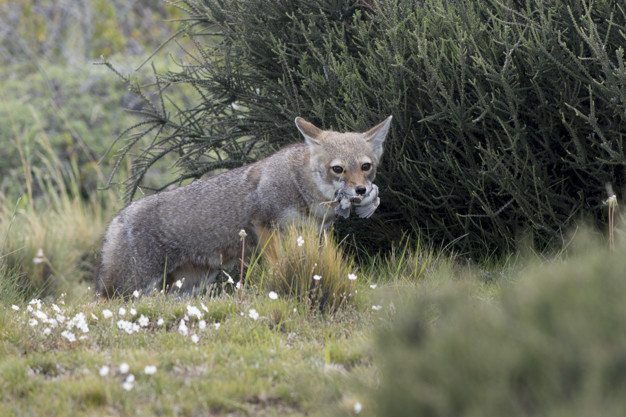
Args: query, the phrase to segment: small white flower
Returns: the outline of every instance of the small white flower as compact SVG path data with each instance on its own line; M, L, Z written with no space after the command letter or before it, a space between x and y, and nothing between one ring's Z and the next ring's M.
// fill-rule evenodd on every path
M208 306L205 306L202 302L201 305L202 310L208 313L209 311L207 307Z
M354 411L357 415L358 414L362 411L362 405L361 403L357 401L354 405Z
M354 274L348 274L348 279L352 281L356 280L357 278L358 277Z
M57 313L61 313L61 309L55 304L52 305L54 311Z
M194 333L191 337L192 342L196 344L199 342L199 337L195 334Z
M61 314L57 314L56 316L56 320L60 323L64 323L66 318L65 317L65 316Z
M118 314L121 316L124 316L126 313L126 309L124 307L120 307Z
M110 370L109 366L105 365L104 365L100 368L99 373L99 375L104 377L108 375Z
M128 321L122 320L118 320L117 325L118 329L124 330L126 333L130 334L135 333L139 331L140 327L138 324Z
M182 280L177 280L174 285L178 288L181 288L183 284Z
M370 287L371 289L375 289L377 286L377 284L371 284Z
M130 311L131 316L135 316L137 313L136 309L135 308L131 308Z
M383 307L380 305L373 305L372 308L372 310L377 311L381 310Z
M135 381L134 375L130 374L125 380L122 385L123 389L127 391L129 391L133 389L134 385L134 379Z
M38 325L38 321L35 319L30 319L28 323L29 325L29 326L33 327Z
M43 331L44 336L47 336L51 334L51 329L49 328L45 328Z
M119 368L119 372L122 374L126 374L129 370L130 368L128 364L124 362L125 363L120 364Z
M317 281L321 280L322 277L319 275L313 275L313 279Z
M247 235L246 231L243 229L241 229L239 233L239 237L241 238L245 238Z
M11 308L15 311L19 311L20 309L20 307L16 305L12 305Z
M75 342L76 340L76 338L74 334L68 331L63 331L61 334L61 336L65 338L70 342Z
M149 322L149 319L145 316L142 314L139 319L138 322L141 327L145 327L148 326Z
M235 283L234 279L230 276L228 276L228 278L227 283L231 284L231 285Z
M241 283L242 282L238 281L235 286L235 287L238 291L241 287Z
M157 326L162 326L164 324L164 320L163 318L159 318L157 321Z
M202 315L201 310L196 307L191 305L187 305L187 314L190 316L195 317L199 319L203 316Z
M39 310L37 310L34 314L36 318L40 319L40 320L44 321L48 319L48 317L43 311Z
M254 309L250 309L249 312L249 317L253 319L253 320L257 320L259 317L259 313Z
M107 319L112 317L113 313L109 310L108 309L104 309L102 312L102 314L103 318Z
M178 331L180 335L187 336L188 334L188 328L184 320L181 320L179 324Z
M278 294L276 292L272 291L270 291L269 294L269 298L273 300L276 300L278 298Z
M215 330L218 330L220 328L221 324L222 323L216 322L218 323L214 323Z
M156 373L157 369L156 366L146 366L144 369L144 374L148 375L152 375Z
M297 239L297 245L298 247L302 247L304 244L305 243L303 237L301 236L300 235Z
M132 297L139 298L140 294L138 290L135 290L132 295L134 296Z
M91 318L97 321L98 321L98 318L95 314L91 313Z
M206 327L206 321L204 320L200 320L198 324L198 328L201 330L204 330Z

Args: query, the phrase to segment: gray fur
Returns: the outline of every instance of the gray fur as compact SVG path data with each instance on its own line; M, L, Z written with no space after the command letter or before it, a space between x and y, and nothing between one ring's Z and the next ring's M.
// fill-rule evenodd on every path
M336 213L324 204L333 200L343 178L337 178L330 170L330 161L339 157L346 163L346 179L354 161L367 157L372 161L373 169L366 175L356 176L341 187L342 196L351 199L356 196L355 185L365 186L368 190L364 197L359 196L361 211L371 215L378 204L378 190L372 182L375 176L375 166L380 159L384 137L375 133L377 128L387 131L391 118L364 134L321 131L299 117L295 122L307 140L303 143L289 146L261 161L174 189L145 197L129 204L117 214L108 227L104 237L101 261L95 279L96 293L107 296L127 295L138 289L145 294L172 284L179 279L184 279L181 291L190 293L213 282L220 268L241 256L240 229L246 230L248 250L254 249L270 228L313 217L322 225L329 225Z

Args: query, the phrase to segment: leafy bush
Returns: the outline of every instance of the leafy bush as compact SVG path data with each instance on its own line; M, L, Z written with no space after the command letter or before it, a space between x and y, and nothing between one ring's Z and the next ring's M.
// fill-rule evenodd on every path
M299 114L328 129L363 130L392 113L394 120L379 178L382 203L373 221L354 223L360 242L378 243L392 240L407 226L427 234L433 242L454 243L456 249L485 254L517 247L519 236L528 236L540 248L561 240L562 231L582 216L601 220L606 183L621 191L626 184L624 142L626 131L626 68L623 60L626 31L626 11L619 0L504 0L472 1L354 0L276 1L185 0L188 15L186 33L196 44L179 71L159 74L157 86L162 99L152 104L146 95L145 120L127 135L129 152L139 138L149 135L153 143L136 159L136 172L128 182L131 197L154 162L173 151L179 155L180 178L195 178L215 170L234 167L263 156L276 147L298 139L292 120ZM192 84L199 96L194 103L167 107L165 92L176 83Z
M551 416L624 415L626 407L622 394L626 388L626 335L621 329L626 318L623 300L626 295L626 284L623 273L626 263L623 256L590 250L587 245L584 253L564 263L558 262L524 274L518 281L504 288L502 299L491 304L470 297L478 291L468 291L467 285L457 282L442 289L421 291L412 300L410 310L400 313L393 330L380 331L378 344L381 357L382 378L373 402L378 406L376 415L411 416Z

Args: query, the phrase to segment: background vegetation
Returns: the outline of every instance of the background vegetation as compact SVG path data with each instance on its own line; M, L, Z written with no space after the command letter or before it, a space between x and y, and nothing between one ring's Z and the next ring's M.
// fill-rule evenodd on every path
M154 141L136 162L136 172L128 182L131 197L153 162L168 153L177 153L181 179L256 160L278 146L299 139L293 127L293 117L301 115L322 126L342 130L363 130L391 114L395 115L380 179L383 203L375 220L349 229L376 248L408 228L436 242L453 243L457 250L481 256L518 249L521 243L542 249L561 244L564 231L582 219L602 220L608 183L620 198L624 180L624 143L626 107L626 69L623 62L626 21L626 12L619 0L446 1L268 1L188 0L183 2L188 16L186 34L196 43L179 71L158 73L159 92L174 84L189 84L199 92L198 100L169 113L156 101L148 109L149 121L127 137L135 139L145 134Z
M622 202L623 68L618 41L624 43L623 6L610 1L582 2L317 1L309 2L213 1L170 4L153 1L0 1L0 346L0 416L144 415L415 415L552 415L624 415L623 314L623 227L610 225L617 241L614 252L596 226L583 233L575 220L583 214L602 221L605 181L612 184ZM115 168L137 196L171 183L257 159L285 142L300 140L291 123L296 113L335 129L362 129L393 112L394 124L380 181L383 205L370 222L348 222L392 248L355 260L343 247L356 239L320 241L317 230L290 230L281 241L281 258L248 267L242 292L227 281L213 295L184 299L158 294L123 300L94 299L91 278L105 225L124 203L120 186L103 189ZM562 251L553 255L511 250L524 230L536 231L532 239L541 246L555 238ZM136 71L184 23L167 19L190 18L183 34ZM549 199L555 204L541 227L533 223ZM113 138L139 121L145 123L113 145ZM126 82L104 65L93 65L101 56ZM102 157L110 146L118 162ZM495 247L506 256L489 258ZM308 270L321 271L319 283ZM484 254L478 262L465 254ZM571 196L584 190L576 203Z

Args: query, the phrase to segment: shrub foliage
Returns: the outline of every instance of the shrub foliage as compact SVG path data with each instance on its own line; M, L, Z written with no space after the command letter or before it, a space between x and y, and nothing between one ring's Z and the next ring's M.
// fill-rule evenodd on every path
M165 99L167 88L179 82L192 85L200 98L189 103L170 106L165 100L150 102L146 96L145 120L125 134L128 154L143 135L151 137L151 145L139 154L129 188L131 197L152 165L171 151L179 154L180 178L195 178L217 169L230 168L258 158L280 145L299 139L292 121L298 114L328 129L363 130L393 113L394 121L379 179L382 204L362 239L389 241L401 227L423 232L436 244L454 242L458 250L487 253L514 248L522 235L530 235L539 248L560 240L562 230L581 217L602 218L606 183L619 192L625 184L626 80L623 46L626 40L626 10L620 0L502 0L472 1L426 0L312 0L283 1L186 0L179 4L188 12L186 33L196 45L177 72L157 74L158 93Z
M469 295L476 288L454 281L435 290L424 290L411 299L409 311L399 314L393 328L379 331L379 347L382 375L374 403L377 408L375 415L412 416L550 416L625 415L626 405L621 394L626 387L625 356L626 338L623 332L616 331L626 318L626 311L622 301L626 293L626 282L623 278L624 258L604 250L593 250L590 244L578 241L585 250L566 262L559 262L523 273L519 279L504 287L502 299L489 305Z

